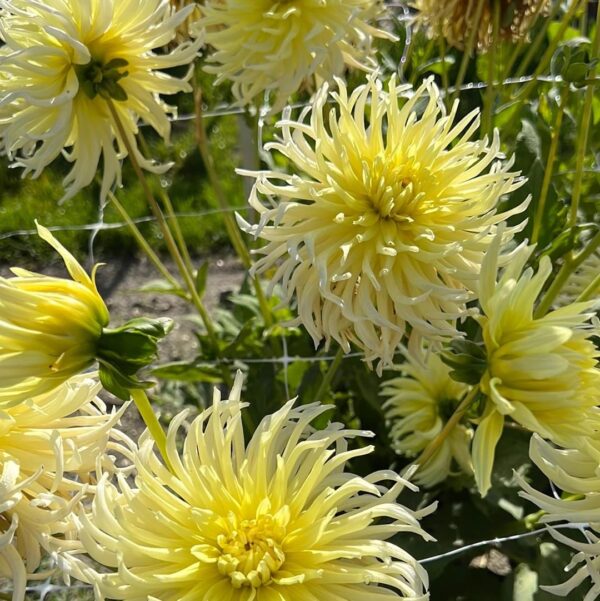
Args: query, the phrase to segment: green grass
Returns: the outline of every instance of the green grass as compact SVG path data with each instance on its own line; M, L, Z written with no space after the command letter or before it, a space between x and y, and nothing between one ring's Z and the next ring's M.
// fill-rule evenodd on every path
M24 260L38 263L49 258L48 247L34 235L9 235L13 232L35 229L35 219L44 225L79 228L84 225L98 223L100 215L99 186L94 183L69 200L61 203L64 192L62 181L70 166L64 159L58 159L36 179L21 177L21 168L10 168L5 157L0 162L0 262L7 263ZM169 194L177 213L210 213L202 217L186 217L181 219L181 225L192 254L204 254L217 250L222 251L229 246L221 216L217 213L209 214L217 208L217 203L208 181L196 147L192 120L173 124L172 142L168 147L148 128L143 129L153 158L164 162L172 161L175 165L163 176L147 175L156 192L161 186ZM232 176L240 161L238 149L238 116L207 119L206 125L220 175L231 207L243 207L245 203L242 178ZM116 191L116 195L134 219L149 216L150 212L141 188L129 164L125 161L123 168L123 188ZM127 227L99 231L93 248L100 254L130 253L138 248ZM59 239L76 254L84 257L88 252L90 230L74 229L61 232ZM139 226L154 248L162 249L162 241L157 227L152 223L145 222ZM104 223L122 223L122 219L110 202L104 212ZM178 102L182 115L192 112L189 96ZM213 91L206 101L211 107L223 101L223 97Z

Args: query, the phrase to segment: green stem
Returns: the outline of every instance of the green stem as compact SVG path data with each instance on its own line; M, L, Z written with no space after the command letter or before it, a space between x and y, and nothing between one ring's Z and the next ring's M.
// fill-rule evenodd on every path
M420 64L422 65L426 63L434 50L435 40L434 38L430 39L425 48L424 53L420 60ZM409 79L409 83L414 86L420 73L421 72L417 65L415 68L411 69L411 75Z
M434 455L453 430L458 424L468 409L479 393L479 387L475 385L465 396L448 421L440 432L429 444L420 455L412 464L417 465L419 469L423 468Z
M487 85L486 90L481 125L481 132L483 136L491 136L493 125L493 107L495 100L495 82L494 82L496 66L496 56L498 44L500 28L500 0L494 0L493 12L492 43L488 53Z
M113 193L109 191L108 197L115 207L129 228L139 246L153 264L161 274L171 285L176 291L181 289L180 285L149 244L127 212L125 208L116 197Z
M197 87L194 94L196 117L196 138L199 151L207 171L211 184L214 189L219 206L222 210L226 229L232 244L246 270L250 268L252 263L249 251L242 235L229 208L227 196L215 167L214 159L210 151L202 110L202 91ZM267 327L273 325L273 317L258 277L253 277L253 283L257 299Z
M555 2L551 12L533 41L530 43L527 36L521 36L512 53L507 63L503 73L502 82L511 76L511 72L517 60L520 55L525 44L529 46L527 54L519 67L519 72L525 72L532 58L538 54L539 49L546 37L547 30L549 25L559 13L561 6L561 2ZM539 2L535 14L534 19L536 20L544 6L544 2Z
M344 352L341 346L340 346L324 377L314 398L314 402L321 403L329 391L332 381L340 366L344 356Z
M469 62L476 44L477 35L479 30L479 26L483 12L484 7L486 0L478 0L478 2L474 18L471 24L471 30L467 42L467 46L464 51L455 84L455 89L453 93L451 105L460 94L462 84L463 84Z
M517 96L520 105L526 101L537 84L537 78L545 72L557 48L560 43L565 32L569 26L571 20L579 8L583 0L574 0L571 6L562 19L559 29L557 33L540 59L531 80L521 89Z
M120 137L128 153L129 158L144 192L148 203L156 219L168 249L176 264L189 292L192 302L196 308L203 322L209 337L217 354L219 347L214 326L198 292L195 284L193 274L188 271L162 211L151 190L137 159L121 120L111 100L106 100ZM228 385L232 385L231 373L222 365L222 372L224 380Z
M168 468L172 471L172 467L169 461L167 453L167 440L166 435L156 416L145 391L142 389L132 389L130 392L132 398L160 453Z
M579 296L576 300L578 302L582 302L587 301L593 298L597 291L600 287L600 274L598 274Z
M159 195L164 206L169 223L172 227L174 236L187 269L190 273L194 273L194 268L188 248L171 200L169 194L161 187L159 190ZM150 154L146 140L141 131L138 136L142 150L148 157Z
M578 142L576 158L576 171L574 181L571 206L569 214L568 225L571 228L575 226L577 221L577 214L581 197L585 156L588 144L589 132L591 123L594 94L594 85L588 84L586 91L581 121L578 138ZM591 57L592 62L600 56L600 2L598 5L596 19L596 30L592 50Z
M549 190L553 174L564 113L569 92L569 87L567 83L562 89L556 116L553 128L545 172L539 199L533 220L532 243L537 243L539 236Z
M448 66L446 62L447 58L447 48L446 41L443 35L439 35L439 46L440 54L442 61L442 71L441 75L443 88L444 92L444 102L447 108L449 108L448 104L449 100L449 96L448 92L449 86L449 81Z
M545 294L534 314L534 318L540 318L547 314L553 302L564 286L573 272L592 254L593 254L600 245L600 231L592 239L585 248L576 255L571 252L567 256L560 270Z

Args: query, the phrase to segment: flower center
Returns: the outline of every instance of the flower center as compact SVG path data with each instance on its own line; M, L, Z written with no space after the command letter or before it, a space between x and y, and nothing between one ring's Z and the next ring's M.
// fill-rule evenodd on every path
M217 564L220 573L229 577L234 588L249 587L257 588L270 583L273 575L284 563L285 557L281 544L285 533L284 529L272 516L267 514L251 520L238 520L236 516L230 516L228 522L228 532L218 536L217 543L221 551Z
M391 167L378 158L370 167L365 166L363 176L366 186L368 201L372 209L380 219L406 223L414 221L414 214L423 195L417 193L414 179L410 169Z
M119 101L125 101L128 97L126 92L118 82L129 74L127 71L119 71L128 65L128 61L120 58L115 58L104 64L100 61L93 59L88 63L84 65L75 65L75 69L79 82L81 88L88 97L92 99L99 95L106 99L111 99Z

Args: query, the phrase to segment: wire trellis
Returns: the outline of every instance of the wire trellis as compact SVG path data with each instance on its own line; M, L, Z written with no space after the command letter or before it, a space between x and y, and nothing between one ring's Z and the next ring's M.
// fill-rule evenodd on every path
M263 358L252 357L202 362L206 365L213 365L242 363L251 364L283 364L283 374L286 393L289 397L294 394L289 388L288 365L298 362L331 362L337 359L335 355L289 356L286 337L282 336L282 356ZM456 547L443 553L419 559L421 563L426 565L468 553L476 549L486 550L499 547L504 543L513 542L532 537L543 537L550 533L550 528L544 527L509 536L492 538ZM97 237L101 232L126 228L128 224L120 221L105 222L105 205L99 204L97 222L63 226L48 226L52 232L79 231L89 232L88 246L90 259L93 264L94 248ZM229 105L220 105L203 111L202 118L212 119L258 112L256 139L259 153L263 152L264 129L269 109L267 98L259 110ZM55 592L60 596L66 593L65 600L77 592L92 592L92 587L84 584L61 584L50 578L40 583L30 585L27 589L28 595L43 601L48 601ZM397 69L401 81L405 81L403 74L414 37L411 22L410 10L405 2L394 2L387 0L388 8L398 12L391 16L395 21L404 23L406 30L405 44ZM245 205L226 208L211 208L199 211L174 213L177 219L194 219L201 223L202 219L208 216L246 210ZM545 75L508 78L494 83L494 87L521 85L536 80L543 83L558 84L562 82L561 78L549 74ZM21 229L0 234L0 242L12 239L37 235L36 229ZM466 82L459 87L460 93L487 88L487 82ZM553 530L574 529L584 533L589 524L561 524L553 526ZM182 123L191 122L196 118L196 114L184 114L171 117L172 122ZM137 225L155 222L155 216L148 215L131 220ZM595 167L583 170L587 174L600 174L600 156ZM356 352L344 355L344 360L364 357L364 353ZM295 103L291 108L300 109L306 107L308 103ZM570 175L574 171L560 171L554 177ZM0 595L10 591L0 585ZM452 94L457 89L451 85L447 91Z

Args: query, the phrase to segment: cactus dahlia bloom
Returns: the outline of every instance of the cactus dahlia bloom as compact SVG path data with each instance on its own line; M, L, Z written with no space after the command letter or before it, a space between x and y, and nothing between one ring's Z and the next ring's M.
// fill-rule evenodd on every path
M440 432L468 390L468 386L454 381L449 374L449 369L436 353L428 352L426 356L417 358L407 353L407 362L397 368L403 375L386 381L382 385L381 394L388 399L384 405L386 416L390 423L390 435L394 449L400 454L410 457L414 457L421 453ZM453 463L457 464L462 471L471 474L470 444L473 433L468 427L458 424L425 466L419 468L415 475L415 482L430 487L444 481L452 473Z
M50 244L62 257L72 280L37 274L18 268L12 268L15 278L0 278L0 406L4 407L49 391L92 364L96 353L96 345L109 319L108 311L96 288L94 277L90 277L76 260L52 235L46 228L38 225L38 232L41 238Z
M117 114L140 165L149 170L164 171L169 165L158 166L143 158L137 149L135 138L138 120L148 123L164 138L169 137L170 125L167 114L174 110L161 101L159 95L190 90L186 81L168 75L160 70L192 63L200 42L185 42L168 54L153 53L175 37L177 26L184 21L193 7L174 13L167 0L14 0L3 0L0 12L0 38L5 44L0 50L0 68L3 78L0 94L0 149L35 177L61 153L73 166L65 179L66 197L70 197L93 180L101 158L103 166L102 199L113 184L120 182L120 160L128 154L114 119Z
M75 544L76 530L72 509L85 491L84 483L107 445L111 430L123 411L107 416L105 406L96 396L101 386L97 382L85 376L77 376L51 391L4 410L0 415L0 520L2 527L0 538L0 576L13 581L13 601L23 601L27 581L38 570L44 551Z
M584 601L592 601L600 596L600 454L597 445L587 443L582 450L569 449L565 450L553 447L535 434L530 443L530 456L535 463L554 484L566 493L572 493L561 498L546 495L534 489L527 483L521 479L521 484L524 489L521 495L538 506L546 513L541 518L542 522L553 525L558 524L566 525L570 524L582 531L585 536L577 536L577 540L565 535L565 530L560 531L551 527L552 534L557 541L567 544L578 552L565 570L569 571L578 566L574 574L563 584L552 586L542 586L541 588L556 595L566 597L589 577L593 585L585 597Z
M417 20L430 28L437 35L441 35L452 45L463 50L474 28L478 31L475 40L479 48L488 48L493 42L494 0L483 0L483 5L480 22L475 22L479 0L446 0L442 3L438 0L413 0L412 4L418 11ZM500 0L500 28L498 33L501 40L516 41L527 36L539 14L549 6L549 0Z
M336 339L348 353L352 341L366 351L366 360L380 359L389 366L408 325L415 335L437 339L456 335L455 320L466 314L466 302L477 296L479 267L500 222L524 207L500 215L496 211L501 196L518 188L509 164L500 163L500 143L496 133L490 146L486 141L468 141L479 127L476 110L455 125L457 105L447 115L434 82L427 81L406 100L399 99L410 91L410 86L397 87L393 77L386 93L377 79L371 78L349 96L344 82L338 81L339 91L330 93L326 84L295 122L287 109L281 122L282 140L269 145L289 160L292 173L269 171L248 174L257 179L249 203L260 214L260 222L252 227L240 219L243 228L268 242L253 270L264 273L283 259L273 278L272 285L280 281L288 300L296 293L300 321L315 341ZM510 240L513 231L505 230L502 241Z
M239 398L242 381L239 373L229 400L221 401L217 390L212 407L199 415L189 426L180 455L176 442L187 413L175 417L168 431L168 455L173 471L168 471L153 450L153 442L145 436L135 459L137 474L134 488L123 476L114 484L102 477L91 510L81 515L80 538L90 557L115 571L100 574L73 557L73 575L94 583L99 599L182 601L189 600L278 601L355 601L404 598L427 600L427 573L411 556L388 539L401 532L412 532L428 538L417 521L434 508L412 511L396 503L396 497L408 483L389 470L362 478L343 470L348 460L371 452L372 446L348 451L348 440L366 434L332 425L318 432L308 425L328 408L315 404L293 408L293 401L263 420L247 444L244 439Z
M204 15L198 25L206 30L205 41L216 50L208 59L211 64L206 67L207 71L218 75L218 82L229 80L233 82L233 94L241 104L250 104L263 91L276 91L274 110L279 110L307 79L315 76L320 80L329 80L335 75L341 75L346 65L371 71L376 65L370 56L373 36L394 39L391 35L369 24L384 9L381 0L255 0L251 2L244 0L207 0L202 8Z
M521 247L498 280L497 275L498 242L483 261L480 302L483 312L481 322L487 358L487 368L481 380L481 390L488 397L483 417L475 433L473 445L473 462L476 479L481 493L485 494L489 487L495 448L507 416L531 431L564 447L577 448L585 437L600 433L600 415L597 405L600 386L600 369L597 362L598 354L592 339L600 330L590 322L594 302L574 303L550 312L539 318L532 316L536 299L553 270L549 257L542 257L537 274L530 268L522 271L534 247Z

